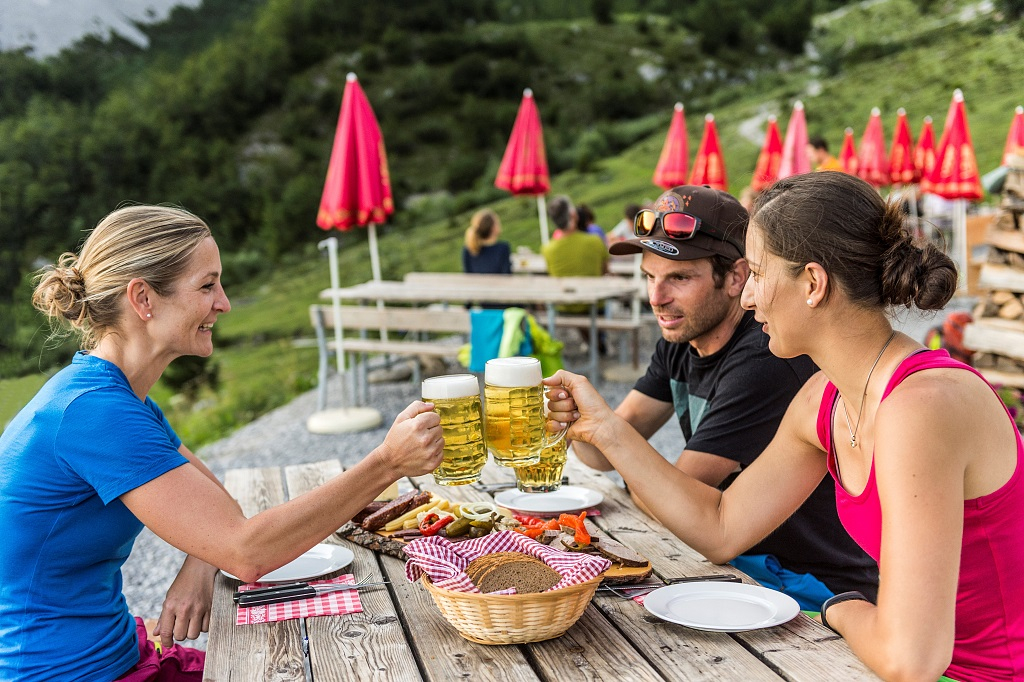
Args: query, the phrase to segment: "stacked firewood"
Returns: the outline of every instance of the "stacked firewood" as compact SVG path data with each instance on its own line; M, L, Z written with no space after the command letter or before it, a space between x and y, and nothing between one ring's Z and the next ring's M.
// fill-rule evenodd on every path
M1024 389L1024 156L1013 156L1011 160L1001 194L999 209L988 228L985 241L988 247L987 254L979 276L979 288L986 290L973 312L974 322L966 327L963 344L975 353L972 363L994 384Z

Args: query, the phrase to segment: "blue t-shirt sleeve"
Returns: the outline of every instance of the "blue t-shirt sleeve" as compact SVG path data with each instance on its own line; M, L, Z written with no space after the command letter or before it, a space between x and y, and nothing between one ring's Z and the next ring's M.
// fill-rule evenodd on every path
M511 248L508 242L499 242L500 247L498 269L498 274L512 274L511 261Z
M100 389L83 394L71 402L64 411L55 443L57 460L69 475L79 477L97 492L105 505L121 495L187 462L186 458L178 452L181 442L156 404L147 397L144 403L128 393L116 390Z

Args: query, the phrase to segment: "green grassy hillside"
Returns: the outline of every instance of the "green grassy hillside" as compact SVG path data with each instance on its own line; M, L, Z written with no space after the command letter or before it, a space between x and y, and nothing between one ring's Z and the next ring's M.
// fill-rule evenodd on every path
M1024 52L1022 23L1006 25L997 14L977 14L976 2L935 3L933 13L922 15L911 0L886 0L817 17L813 37L817 59L795 58L756 78L711 90L686 108L692 158L700 138L705 112L715 113L732 191L737 194L750 180L767 114L777 114L783 133L794 99L804 101L810 133L824 135L838 151L844 127L852 126L859 137L874 105L882 109L887 136L891 135L898 106L906 107L915 138L924 115L932 115L938 136L954 88L963 88L979 167L984 172L997 166L1015 105L1020 104L1020 60ZM215 361L220 367L221 388L187 404L159 385L154 394L185 441L195 447L221 436L315 385L316 350L294 345L294 339L312 336L306 308L328 284L327 263L314 244L324 236L310 221L304 253L286 259L270 275L244 285L226 281L234 309L218 323ZM402 210L401 225L388 225L379 230L384 278L398 278L413 270L458 271L462 236L471 211L482 201L500 213L506 239L516 246L539 247L536 203L531 199L509 197L489 188L496 169L494 160L475 183L475 191L457 200L441 195ZM554 176L552 194L564 193L595 208L598 222L607 229L618 221L624 203L656 198L660 190L650 182L672 112L668 105L662 113L600 126L602 136L636 141L619 154L603 156ZM342 282L350 284L371 278L364 231L339 234ZM31 392L23 383L0 382L0 424L4 423ZM547 137L549 154L565 153L557 146L565 141ZM386 106L367 90L384 124ZM701 64L679 70L699 79ZM545 30L545 22L524 25L527 32ZM572 23L588 34L594 26L583 20ZM621 16L616 26L632 25L636 18ZM537 96L542 119L546 102Z

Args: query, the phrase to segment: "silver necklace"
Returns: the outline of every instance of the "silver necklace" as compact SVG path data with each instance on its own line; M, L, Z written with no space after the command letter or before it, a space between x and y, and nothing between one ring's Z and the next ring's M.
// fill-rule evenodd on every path
M882 348L871 367L867 376L862 397L860 408L858 412L857 422L855 427L851 425L847 407L841 393L840 398L843 404L844 414L848 428L851 434L850 443L851 448L857 448L857 442L856 437L863 414L867 392L871 377L874 370L888 346L894 338L897 332L894 329L890 336Z

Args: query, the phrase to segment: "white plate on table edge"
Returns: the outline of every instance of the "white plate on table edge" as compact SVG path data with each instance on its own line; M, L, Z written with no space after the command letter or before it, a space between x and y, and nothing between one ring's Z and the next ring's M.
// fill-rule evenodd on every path
M340 545L322 543L315 546L292 561L260 578L257 582L264 583L279 583L300 581L321 576L341 569L351 564L354 559L354 552ZM221 569L223 575L236 580L241 580L235 576Z
M670 585L653 591L644 598L644 607L652 614L664 620L699 630L722 632L738 632L775 626L787 622L799 614L800 608L796 600L786 594L761 586L742 583L693 582Z
M514 488L502 491L494 495L495 502L500 505L516 511L538 513L561 513L588 509L597 505L603 500L603 496L600 492L577 486L562 486L559 490L545 493L524 493Z

